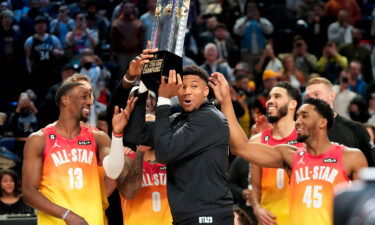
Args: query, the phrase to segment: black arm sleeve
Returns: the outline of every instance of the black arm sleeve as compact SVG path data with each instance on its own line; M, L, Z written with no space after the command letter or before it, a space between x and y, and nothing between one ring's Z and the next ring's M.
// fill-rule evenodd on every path
M138 94L138 100L134 109L130 117L127 125L124 130L124 140L127 142L138 145L145 145L153 147L154 145L154 122L145 122L145 117L146 103L148 92L144 92L146 93Z

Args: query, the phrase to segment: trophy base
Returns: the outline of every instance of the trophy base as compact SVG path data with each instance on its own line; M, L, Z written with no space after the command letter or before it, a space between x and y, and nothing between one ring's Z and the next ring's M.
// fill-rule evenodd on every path
M150 62L144 65L141 76L141 80L149 90L151 90L157 94L159 86L161 82L161 76L165 76L168 77L170 70L176 70L176 73L182 75L182 57L179 56L165 50L164 50L153 53L154 57L150 61Z

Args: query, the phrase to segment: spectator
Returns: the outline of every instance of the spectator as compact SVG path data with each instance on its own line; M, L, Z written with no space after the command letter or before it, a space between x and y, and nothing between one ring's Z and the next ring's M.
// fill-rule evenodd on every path
M96 30L98 32L99 36L99 42L101 43L105 43L108 39L110 25L110 21L104 16L99 11L99 5L97 1L98 0L89 0L87 3L87 15L86 19L87 23L87 27L92 30Z
M238 48L236 44L232 38L225 24L219 23L214 29L213 33L214 37L213 41L216 45L218 49L219 55L219 61L224 62L228 62L229 66L234 67L237 62L239 61Z
M349 62L353 61L354 60L358 60L363 66L363 77L365 81L365 82L369 84L373 79L373 73L371 63L371 53L368 49L360 44L360 42L362 39L362 31L356 28L355 27L352 31L353 41L352 43L346 44L340 47L339 52L339 53L347 58Z
M0 178L1 182L0 187L1 185L0 200L0 215L19 214L34 214L34 209L26 205L23 201L22 195L20 191L19 181L17 177L17 173L10 169L8 169L1 172Z
M79 12L86 12L86 9L88 0L79 0L73 3L69 6L69 11L70 17L75 17L75 15Z
M145 30L145 39L143 47L146 48L147 44L148 43L146 42L151 40L152 31L153 27L154 17L156 6L156 0L148 0L147 3L148 7L148 11L145 13L140 17L140 21L143 23Z
M369 112L371 116L367 122L369 124L375 127L375 93L373 92L369 94L368 101L368 112Z
M294 56L296 64L296 68L305 74L305 80L310 74L315 72L316 70L317 59L314 55L309 53L308 51L308 47L306 41L300 36L298 35L294 37L293 44L292 55ZM286 55L280 55L279 58L284 59L282 58Z
M334 101L333 106L334 111L343 117L347 119L350 119L348 108L351 101L353 99L357 96L357 94L350 90L349 87L350 74L348 70L343 70L340 74L339 80L339 84L333 86L333 91L335 92L336 96Z
M365 123L369 120L371 116L368 110L368 106L366 102L363 98L359 97L353 98L349 105L349 111L350 119L361 123Z
M323 55L319 60L317 64L317 68L319 73L324 77L325 77L333 83L336 83L337 80L341 71L347 67L348 63L347 58L343 56L340 55L337 51L336 44L332 42L328 42L324 48L323 51Z
M327 7L327 13L333 17L337 17L340 13L341 10L346 10L348 13L349 23L354 26L356 22L361 19L362 15L361 14L361 10L355 0L330 0L326 3Z
M212 43L208 43L205 47L204 50L204 54L205 62L200 66L209 74L211 74L215 72L219 72L223 74L230 83L234 81L235 79L230 68L227 63L223 63L219 61L218 57L218 53L216 45Z
M360 62L356 60L355 60L350 63L349 68L350 77L349 82L350 86L349 87L350 90L360 95L364 98L366 98L366 91L367 85L365 81L363 80L362 71L362 66Z
M266 70L271 70L277 72L281 71L281 70L283 67L282 63L275 55L273 45L270 41L270 43L266 44L265 48L259 61L255 68L256 73L259 74L264 74L262 73Z
M214 41L214 30L219 23L216 17L214 16L211 17L207 18L205 21L205 27L202 29L205 29L201 31L198 36L198 46L202 49L209 43ZM201 53L203 53L202 51Z
M115 19L112 23L111 30L111 43L113 53L116 54L117 61L120 71L119 70L120 75L124 74L130 62L142 51L145 38L144 29L142 23L136 16L136 9L134 4L129 1L124 2L122 11L119 18Z
M49 86L56 83L58 79L56 68L58 64L57 57L63 55L64 51L62 49L61 43L57 37L46 32L47 30L47 18L40 16L35 19L35 26L36 34L29 37L26 41L24 46L26 54L26 63L28 72L31 78L31 83L30 85L40 99L43 99L47 92Z
M61 43L64 48L66 47L66 34L73 29L74 25L74 20L69 17L69 9L67 5L61 5L59 8L57 18L52 20L50 24L51 35L52 34L58 37Z
M328 30L328 40L335 43L338 46L345 44L352 43L352 33L353 27L349 22L349 16L347 11L341 10L338 15L336 22L333 23L329 25Z
M15 143L14 150L15 154L21 159L23 158L23 150L27 137L32 133L39 129L39 125L38 123L37 116L38 110L35 104L36 97L34 92L30 90L26 92L22 92L19 96L17 107L10 121L10 126L16 141ZM17 163L16 168L17 173L21 175L21 170L22 166L21 163Z
M289 56L285 56L282 62L283 62L283 69L280 71L282 79L288 81L293 87L300 88L304 87L305 83L305 76L303 72L296 68L295 59L293 55L287 55Z
M326 8L325 3L321 2L314 5L314 10L310 15L307 20L308 26L306 30L306 34L304 35L309 47L309 49L315 56L320 57L322 53L321 51L326 44L328 40L328 33L327 33L329 25L334 22L332 18L326 14Z
M254 3L249 3L247 6L247 15L238 19L232 31L237 35L241 37L241 48L240 46L241 54L241 60L245 62L249 63L251 68L254 68L260 57L260 55L265 45L267 40L266 36L271 34L273 31L273 26L271 22L266 18L260 17L260 13L256 4Z
M297 9L297 13L299 18L306 19L313 10L314 12L314 7L318 4L322 3L322 1L320 0L301 0L298 5Z
M25 79L26 68L25 63L25 53L22 47L24 42L24 38L22 34L18 31L18 26L15 26L14 21L14 16L13 12L9 10L5 10L0 13L0 22L1 20L0 29L0 65L2 76L0 76L0 94L1 98L0 103L0 108L3 110L7 110L9 103L13 101L17 101L17 95L22 91L23 82L18 82Z
M67 33L66 38L66 42L68 47L70 48L72 56L73 57L71 61L75 63L79 62L79 58L84 49L89 48L94 51L95 46L99 43L98 34L99 33L95 30L91 29L87 27L86 15L84 12L80 11L80 12L76 13L74 17L74 20L75 26L73 30Z

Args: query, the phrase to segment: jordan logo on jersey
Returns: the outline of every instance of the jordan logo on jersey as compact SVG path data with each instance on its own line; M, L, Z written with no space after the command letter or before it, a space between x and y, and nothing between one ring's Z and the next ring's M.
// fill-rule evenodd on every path
M334 183L335 179L339 172L337 169L329 167L323 166L314 166L312 169L307 166L298 169L293 172L295 172L296 180L297 185L298 183L312 179L315 180L319 180L328 181L326 182Z

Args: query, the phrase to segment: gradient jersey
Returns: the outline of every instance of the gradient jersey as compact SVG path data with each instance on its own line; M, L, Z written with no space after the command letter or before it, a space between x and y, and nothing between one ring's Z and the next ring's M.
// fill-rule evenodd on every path
M124 225L168 225L172 224L172 218L169 205L168 203L166 185L166 165L158 163L154 164L144 161L143 168L143 177L142 186L133 199L125 199L120 193L123 215ZM131 159L135 157L135 152L130 155Z
M278 168L261 168L262 172L261 185L261 207L266 209L273 213L277 218L276 220L278 225L283 225L290 224L289 211L289 178L287 174L284 169ZM297 134L295 129L289 136L282 139L274 139L272 135L272 128L262 132L261 143L267 144L271 146L282 144L289 144L294 145L298 147L302 147L302 143L297 143Z
M99 171L97 159L97 153L95 140L92 132L89 128L81 127L81 131L79 135L73 139L68 139L57 134L56 130L54 125L41 129L46 137L46 145L43 155L43 164L41 181L39 191L52 202L58 205L68 209L81 216L91 225L103 225L104 221L103 214L103 207L101 195L101 191L99 177ZM38 224L42 224L67 225L63 220L44 213L40 211L37 212L38 220Z
M300 149L294 153L291 181L290 183L291 199L290 205L291 211L291 221L292 225L329 225L333 224L333 209L334 187L340 183L348 183L349 180L344 168L342 160L344 146L334 144L329 150L318 156L314 156L304 150L306 149Z

